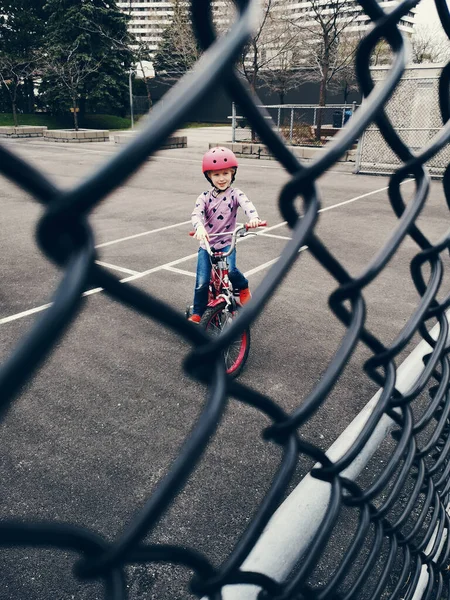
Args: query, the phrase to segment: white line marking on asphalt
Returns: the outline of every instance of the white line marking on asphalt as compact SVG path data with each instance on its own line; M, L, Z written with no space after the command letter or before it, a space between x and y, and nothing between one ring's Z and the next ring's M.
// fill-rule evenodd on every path
M49 304L42 305L38 307L21 312L11 316L0 319L0 325L2 325L7 323L33 314L44 310L50 307L52 303L47 303Z
M196 278L196 273L180 269L170 266L166 267L164 267L164 271L165 270L180 274L185 275Z
M96 248L100 248L137 238L148 235L153 233L157 233L163 231L174 228L191 223L190 219L189 221L185 221L151 230L132 235L107 242L97 245Z
M197 256L197 252L195 253L168 263L131 276L119 281L122 283L132 281L153 273L186 261ZM52 304L46 304L35 308L0 319L0 325L22 318L46 309ZM341 206L376 193L384 191L389 187L384 187L373 191L323 209L320 212ZM279 257L247 272L247 276L253 274L275 263ZM137 237L189 223L191 221L187 221L178 224L142 233L132 237ZM102 288L96 288L84 293L83 296L91 295L102 291ZM273 226L266 228L265 232L273 230L286 224L286 222L282 222ZM109 245L122 240L117 240L100 245L102 246ZM403 182L406 183L414 181L412 178ZM299 252L307 248L305 245ZM131 238L122 238L124 240Z
M133 270L122 267L121 267L97 260L96 263L97 264L104 267L122 272L127 273L131 275L135 275L139 273L138 271Z
M252 275L270 266L278 261L279 257L276 258L271 260L244 273L244 276L247 277ZM302 252L308 249L308 246L305 245L300 248L298 252Z
M189 255L163 265L158 266L148 270L120 280L120 283L130 282L167 268L177 264L179 264L193 258L197 257L197 251L196 253ZM53 303L47 303L47 304L6 317L0 319L0 325L5 324L44 310L50 307ZM103 291L103 288L99 287L87 291L82 294L83 297L89 296Z
M260 236L265 237L280 239L285 240L290 240L293 239L287 236L283 236L266 233L263 231L262 230L259 234Z

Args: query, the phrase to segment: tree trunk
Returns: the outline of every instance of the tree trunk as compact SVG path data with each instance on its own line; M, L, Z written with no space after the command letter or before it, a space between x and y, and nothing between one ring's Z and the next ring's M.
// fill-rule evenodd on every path
M77 103L75 96L74 98L72 98L73 111L74 121L74 125L75 131L78 131L79 129L78 122Z
M151 109L153 104L152 99L149 82L147 77L144 77L144 82L146 89L149 107L149 111Z
M253 70L252 79L250 83L251 87L251 88L253 92L256 92L256 87L257 73L256 69ZM251 129L251 139L252 143L256 143L256 133L252 124Z
M26 80L27 96L27 110L29 114L31 114L35 112L35 104L34 99L35 101L34 92L34 82L32 77L31 77Z
M319 101L319 106L326 106L327 81L328 71L328 65L323 65L323 71L322 78L320 82ZM321 130L323 118L323 111L320 107L317 112L316 133L316 138L319 142L321 139Z
M142 62L142 61L139 62L142 73L143 78L147 94L148 101L149 107L149 111L152 107L152 103L153 105L152 98L150 88L150 87L147 76L145 74L144 68Z
M347 102L349 95L350 92L348 83L345 83L344 85L343 92L343 96L344 104L347 104Z
M252 91L256 93L256 88L258 69L258 49L254 40L253 41L253 65L251 82L250 83ZM251 139L252 143L256 143L256 134L252 125L251 130Z
M12 101L12 110L14 126L17 127L18 125L17 112L16 101L14 98Z

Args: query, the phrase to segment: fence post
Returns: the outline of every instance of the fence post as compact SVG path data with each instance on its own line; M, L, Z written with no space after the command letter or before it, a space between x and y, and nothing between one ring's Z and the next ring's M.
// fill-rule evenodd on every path
M314 106L313 124L314 128L316 125L316 118L317 114L317 110Z
M342 128L344 127L344 122L345 116L346 104L345 106L342 110L341 129Z
M291 108L291 112L290 127L290 143L292 146L293 138L293 118L294 110L295 109Z
M364 130L364 132L360 136L358 140L358 141L355 164L355 168L353 172L354 174L358 174L360 170L361 159L362 149L366 132L366 130Z
M130 109L131 129L134 129L134 120L133 101L133 97L132 80L132 76L133 72L130 68L129 75L129 95Z
M235 143L236 141L236 107L235 102L232 102L232 143Z
M281 107L278 107L278 112L277 123L278 133L280 130L281 113Z

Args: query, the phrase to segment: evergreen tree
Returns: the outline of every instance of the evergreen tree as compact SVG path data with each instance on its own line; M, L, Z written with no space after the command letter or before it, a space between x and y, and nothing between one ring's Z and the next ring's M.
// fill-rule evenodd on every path
M77 108L82 113L88 107L91 111L105 110L115 113L123 112L127 100L127 75L131 66L132 54L127 45L129 38L127 31L127 16L118 10L115 0L48 0L45 6L48 16L46 34L45 69L41 91L54 112L72 108L74 113L75 128L77 128Z
M37 74L41 48L45 25L43 6L45 0L0 0L0 87L4 95L8 98L13 114L15 126L17 123L17 109L18 103L22 103L22 110L33 113L34 105L34 86L33 77Z

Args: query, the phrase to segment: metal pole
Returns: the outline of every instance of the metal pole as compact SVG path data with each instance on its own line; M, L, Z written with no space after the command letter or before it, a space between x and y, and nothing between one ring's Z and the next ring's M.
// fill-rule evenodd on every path
M232 102L232 143L235 143L236 141L236 106L234 102Z
M316 121L317 109L315 108L314 107L313 123L314 128L316 125Z
M130 106L131 127L132 130L134 127L134 123L133 104L133 100L132 79L132 74L133 72L130 68L129 75L129 86Z
M360 172L361 164L361 159L362 151L365 139L366 131L365 129L364 132L360 136L358 141L357 148L355 164L355 168L353 172L354 174L358 174Z
M290 143L292 146L293 140L293 117L294 109L291 108L291 112L290 127Z
M342 109L342 113L341 128L344 127L345 112L346 108L346 107Z
M281 113L281 107L278 107L278 114L277 121L277 125L278 133L280 130Z

